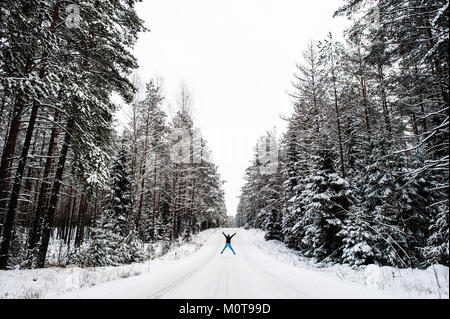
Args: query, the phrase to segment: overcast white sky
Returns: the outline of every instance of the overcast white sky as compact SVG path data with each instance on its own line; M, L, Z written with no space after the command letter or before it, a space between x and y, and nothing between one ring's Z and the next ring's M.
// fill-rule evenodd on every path
M301 52L310 39L323 39L330 30L338 39L346 23L342 18L332 19L333 12L342 4L342 0L229 0L225 1L211 0L145 0L137 6L137 12L151 31L141 35L134 51L140 65L139 74L145 82L156 76L163 77L165 91L168 101L173 104L181 82L185 82L193 95L194 123L200 128L212 151L212 155L222 177L226 182L225 186L228 215L235 215L245 170L253 156L253 147L259 137L276 126L280 135L287 125L279 116L291 114L292 108L287 94L295 67L295 62L300 60Z

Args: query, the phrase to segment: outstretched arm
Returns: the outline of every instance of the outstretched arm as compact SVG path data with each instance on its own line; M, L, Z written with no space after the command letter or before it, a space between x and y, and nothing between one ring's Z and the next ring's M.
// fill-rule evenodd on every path
M223 231L222 234L226 237L225 233Z
M237 234L235 232L231 237L231 238Z

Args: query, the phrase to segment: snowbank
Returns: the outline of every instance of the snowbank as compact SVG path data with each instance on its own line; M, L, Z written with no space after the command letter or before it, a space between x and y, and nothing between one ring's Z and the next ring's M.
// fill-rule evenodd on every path
M338 264L324 267L320 265L315 264L311 259L303 257L296 251L288 248L282 243L278 241L266 241L264 238L264 232L257 229L251 229L246 231L252 233L254 240L254 245L277 260L297 267L310 269L319 272L324 272L333 274L340 279L351 282L365 285L371 288L377 288L398 296L405 298L449 298L449 268L442 265L433 265L424 270L420 269L400 269L386 266L382 267L373 264L354 269L347 265Z
M0 298L165 298L193 296L201 298L299 298L346 298L384 298L390 296L397 298L449 298L449 267L434 265L425 270L413 269L401 269L371 265L354 269L347 265L318 265L278 241L266 241L262 230L238 230L236 241L237 256L221 255L220 251L223 247L223 240L220 230L211 229L194 236L190 242L173 246L167 254L146 262L116 267L102 267L90 268L70 267L66 268L50 267L45 269L0 271Z
M161 257L141 263L119 266L83 268L75 266L64 268L52 267L40 269L26 270L16 270L0 271L0 299L11 298L27 299L32 298L42 298L49 294L56 295L76 289L90 287L106 282L118 279L131 277L150 272L159 265L164 265L186 257L191 255L200 249L213 230L207 230L197 235L193 236L192 240L186 243L174 245L166 254Z

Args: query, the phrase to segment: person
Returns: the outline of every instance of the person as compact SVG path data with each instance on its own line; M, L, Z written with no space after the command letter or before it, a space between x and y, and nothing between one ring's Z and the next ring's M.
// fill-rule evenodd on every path
M231 245L231 241L232 237L236 235L236 233L234 233L234 234L230 236L230 234L227 235L223 232L222 232L226 239L226 243L225 246L222 251L221 254L223 254L223 253L227 247L230 248L234 255L236 255L235 251L234 250Z

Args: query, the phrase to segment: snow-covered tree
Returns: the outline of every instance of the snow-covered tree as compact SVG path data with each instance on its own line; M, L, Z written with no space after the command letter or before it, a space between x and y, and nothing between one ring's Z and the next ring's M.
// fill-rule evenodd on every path
M265 239L268 240L277 240L281 241L283 237L281 225L281 221L280 214L276 209L272 209L269 215L269 218L266 224L267 233L265 235Z
M109 191L105 200L105 205L98 223L93 230L92 240L87 246L82 248L78 257L83 265L88 266L94 266L117 265L127 263L136 262L142 259L142 245L137 236L134 220L132 217L131 200L131 190L130 153L125 141L122 141L119 152L112 162L110 169L110 180Z

